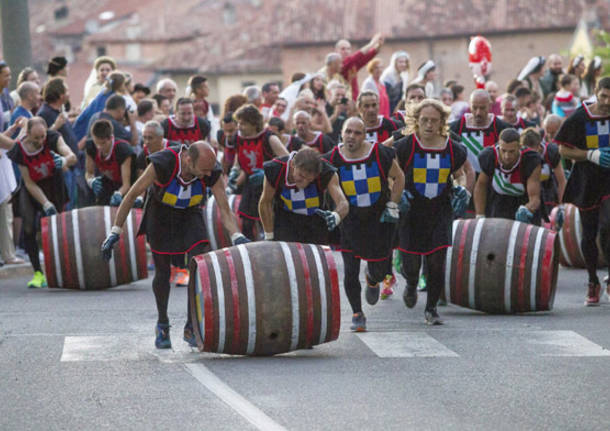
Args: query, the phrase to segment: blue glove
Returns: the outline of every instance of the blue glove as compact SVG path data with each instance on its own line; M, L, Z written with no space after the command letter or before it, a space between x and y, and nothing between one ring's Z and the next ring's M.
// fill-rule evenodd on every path
M108 236L104 241L101 247L102 256L104 260L108 261L111 259L113 246L119 241L120 237L120 233L115 231L111 231L111 232Z
M597 164L603 168L610 168L610 147L605 147L597 149L587 151L587 159L593 163Z
M252 174L249 177L249 182L254 186L258 186L262 185L264 178L264 170L262 169L254 169Z
M135 200L133 206L133 208L143 208L144 204L144 199L140 196L138 196Z
M47 201L43 207L44 216L51 216L57 214L57 212L56 208L53 203L52 203L49 201Z
M399 201L398 207L401 214L407 214L410 209L411 205L411 201L413 198L413 196L410 191L404 190L403 190L400 202Z
M392 201L388 201L386 204L386 207L382 214L380 218L380 223L398 223L400 218L400 214L398 204Z
M103 188L102 178L100 175L89 180L88 183L89 187L91 188L93 192L96 197L100 194Z
M523 205L521 205L516 212L515 216L515 220L518 221L526 223L530 223L533 219L534 215L528 208Z
M241 233L238 232L233 234L231 239L233 244L233 245L237 245L244 244L251 242L251 240L250 240Z
M109 201L110 206L118 206L120 205L122 201L122 196L121 194L118 190L114 192L110 199L110 203Z
M239 176L240 172L240 169L236 167L232 167L230 171L228 176L227 189L226 188L227 194L234 194L237 188L237 180Z
M317 209L315 212L315 214L323 218L326 222L328 231L334 230L341 221L339 214L333 211L328 211Z
M565 210L563 206L562 205L557 207L557 211L554 222L555 222L554 230L558 232L562 227L564 223L565 219Z
M62 169L66 163L66 158L52 151L51 152L54 162L56 170L62 170Z
M458 218L463 216L469 203L471 198L471 194L465 187L461 186L456 186L452 188L453 196L451 202L452 209L455 217Z

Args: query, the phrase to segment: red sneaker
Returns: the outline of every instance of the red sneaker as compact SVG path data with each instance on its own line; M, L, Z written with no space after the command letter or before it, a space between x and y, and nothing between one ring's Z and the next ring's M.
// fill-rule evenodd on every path
M588 290L584 306L598 306L600 302L600 295L601 287L599 283L595 284L596 283L588 283Z

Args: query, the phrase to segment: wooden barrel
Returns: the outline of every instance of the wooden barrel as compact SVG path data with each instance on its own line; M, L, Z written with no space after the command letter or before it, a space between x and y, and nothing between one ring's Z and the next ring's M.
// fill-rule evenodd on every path
M553 305L557 279L559 252L559 246L556 232L540 227L506 219L480 218L481 219L456 220L453 224L453 247L448 248L445 283L445 295L449 302L465 307L490 313L508 313L551 310Z
M582 225L579 208L571 204L563 204L564 212L564 222L562 227L559 231L560 257L560 264L567 267L585 268L584 257L581 250L582 230ZM603 252L601 248L599 234L596 240L598 248L598 266L602 267L606 266ZM556 219L559 208L555 207L552 211L550 216L551 226L554 230L558 230L556 227Z
M278 242L253 242L227 248L194 257L190 263L189 307L199 351L244 355L273 355L332 341L338 338L340 327L340 301L337 270L331 250L327 247L309 244Z
M208 200L204 209L204 217L210 243L211 250L215 250L231 246L232 244L230 236L228 232L224 227L222 223L222 219L220 211L213 195ZM242 219L238 215L238 210L241 199L241 195L232 194L227 197L229 205L232 211L236 216L239 230L242 231ZM254 229L254 233L257 238L262 230L259 226L259 223L256 223Z
M106 206L94 206L61 213L57 215L42 218L41 231L46 278L50 288L62 288L88 290L103 289L132 282L147 277L146 251L145 236L135 236L142 217L142 210L136 209L131 211L125 223L123 233L119 242L115 244L112 259L107 262L102 259L100 248L102 243L110 232L117 208Z

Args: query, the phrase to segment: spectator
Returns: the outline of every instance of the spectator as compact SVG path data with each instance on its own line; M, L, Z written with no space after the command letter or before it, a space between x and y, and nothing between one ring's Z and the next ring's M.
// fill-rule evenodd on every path
M594 91L596 87L598 79L602 74L603 66L603 62L599 56L595 56L589 63L586 70L583 80L583 84L581 87L581 97L584 99L594 95Z
M544 71L544 66L546 61L545 57L541 56L537 56L531 58L518 75L517 79L525 83L531 92L540 94L541 99L544 95L540 83L540 79Z
M446 88L442 88L440 92L440 99L443 104L449 107L451 107L451 106L453 102L453 93L450 89Z
M40 88L40 79L38 73L31 67L26 67L19 73L16 85L16 89L10 93L10 94L13 99L15 106L19 105L19 96L17 90L22 83L27 82L34 82Z
M146 122L153 120L155 115L156 102L152 99L143 99L138 103L137 110L137 118L135 124L136 129L138 134L138 142L140 142L142 137L142 133ZM138 144L138 148L140 147Z
M64 111L66 104L69 100L69 90L67 85L63 78L59 77L53 77L45 85L43 89L43 103L36 115L44 119L49 126L49 130L59 132L65 142L78 159L77 163L68 170L64 172L64 179L68 190L69 200L67 209L71 209L86 205L89 192L83 176L85 159L83 152L78 150L78 140L74 132L72 125L68 120L68 115Z
M81 104L81 109L85 109L104 87L107 78L112 72L116 70L116 61L110 57L102 56L96 59L92 70L89 77L86 81L83 94L84 94L83 100Z
M134 86L132 94L132 98L133 98L135 103L137 104L143 99L149 96L151 91L150 92L150 88L140 83L136 83Z
M389 98L385 86L380 79L383 71L381 58L376 58L367 63L367 71L369 72L369 76L364 80L362 87L362 91L370 91L377 94L379 103L379 114L388 119L390 115L390 107Z
M550 93L559 91L559 78L562 73L563 75L563 61L561 56L557 54L551 54L548 59L548 68L544 74L539 80L540 84L543 94L543 98L546 98Z
M138 138L137 129L135 125L136 114L128 112L129 120L130 130L123 126L123 121L125 117L127 106L124 98L122 94L114 94L107 99L104 110L93 115L90 119L87 129L87 138L91 140L91 128L93 124L102 119L110 121L113 129L113 135L116 139L125 141L131 144L132 148L138 146Z
M155 94L152 98L156 101L157 107L156 115L165 117L166 119L170 114L171 106L168 98L167 97L160 94Z
M170 114L173 114L174 104L174 100L177 93L177 88L178 90L177 84L171 78L166 78L159 81L156 88L158 94L165 96L168 99L170 107Z
M349 83L348 93L350 93L352 100L356 100L359 92L357 72L376 56L381 46L384 42L383 36L379 33L374 35L370 42L352 55L352 48L350 42L344 39L339 40L336 44L335 48L342 58L342 64L340 73L345 80Z
M25 262L15 254L15 247L12 234L13 228L13 211L11 203L12 194L17 190L17 183L11 161L7 156L7 151L11 149L14 145L14 141L4 134L0 134L0 253L5 264L21 264ZM24 120L18 120L20 121L6 131L11 134L19 127L23 124Z
M326 112L332 127L332 132L328 134L334 142L339 142L340 137L343 124L348 117L349 107L350 102L354 103L346 97L346 87L342 84L336 81L332 81L329 85L330 93L330 98L326 105Z
M568 74L565 74L560 81L561 89L555 94L552 105L552 113L564 118L568 117L578 108L580 101L576 95L579 94L579 82L576 76Z
M461 118L469 109L469 103L465 99L464 86L457 84L451 87L452 93L453 91L454 100L451 107L451 113L448 121L452 122Z
M88 126L90 125L90 120L93 115L103 110L107 101L112 95L117 94L122 96L127 93L125 86L125 78L124 74L118 71L114 71L108 75L108 79L104 83L102 88L97 95L86 107L77 118L73 127L75 135L80 142L89 132Z
M260 110L262 103L262 95L260 90L257 86L253 85L251 86L247 86L243 91L243 95L246 96L248 104L252 104Z
M398 51L393 53L388 67L383 72L380 79L385 86L388 95L390 107L390 113L394 112L395 108L402 98L408 83L410 64L410 59L409 54L405 51Z
M501 101L499 97L499 88L496 82L492 81L487 81L485 85L485 90L489 93L492 103L490 110L494 115L501 115Z
M3 132L8 127L12 111L15 105L13 100L10 96L8 89L11 79L11 72L10 68L6 62L0 61L0 126L0 132Z
M47 75L51 78L59 76L60 77L67 77L68 71L68 63L66 58L62 56L54 57L49 61L47 67Z
M586 67L584 56L582 54L578 54L577 56L570 60L567 70L567 74L573 75L577 77L579 84L579 89L583 87L583 79ZM576 96L580 97L580 92Z
M413 82L424 86L425 92L427 98L437 98L437 93L434 87L434 82L437 78L436 65L433 60L427 60L425 63L421 64L418 70L418 76Z

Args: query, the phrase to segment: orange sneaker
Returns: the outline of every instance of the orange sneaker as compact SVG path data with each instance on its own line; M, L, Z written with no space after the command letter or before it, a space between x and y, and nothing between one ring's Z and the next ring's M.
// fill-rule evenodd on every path
M180 268L176 268L176 275L175 279L176 287L187 287L189 283L189 273L187 269Z

